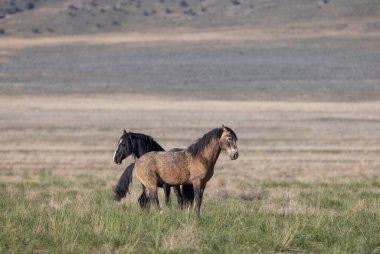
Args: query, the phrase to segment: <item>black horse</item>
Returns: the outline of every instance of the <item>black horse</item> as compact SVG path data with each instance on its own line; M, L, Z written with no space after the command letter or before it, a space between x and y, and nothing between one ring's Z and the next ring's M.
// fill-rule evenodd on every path
M114 162L117 164L121 164L124 159L131 155L136 156L134 157L139 158L145 153L153 151L165 151L152 137L144 134L128 132L124 130L116 148L114 155ZM129 192L128 187L132 180L132 173L134 166L134 162L126 168L114 189L115 197L114 195L114 200L119 201L126 196L126 193ZM178 204L182 207L186 203L192 203L194 199L194 191L192 185L183 185L181 190L179 186L173 186L177 198ZM164 188L166 206L170 201L170 186L166 184L158 186ZM138 200L139 203L142 208L146 206L148 199L143 191ZM183 149L175 148L170 151L178 151Z

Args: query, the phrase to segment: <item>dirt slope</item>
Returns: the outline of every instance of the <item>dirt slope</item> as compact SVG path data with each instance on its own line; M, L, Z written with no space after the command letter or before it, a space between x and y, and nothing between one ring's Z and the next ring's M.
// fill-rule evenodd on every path
M332 22L333 29L344 30L350 25L343 20L352 19L363 20L362 29L369 32L380 30L380 3L376 0L323 0L319 1L285 0L280 1L270 0L161 0L154 1L142 0L67 0L63 1L55 0L3 0L0 4L0 36L30 36L93 33L119 32L169 30L173 28L207 28L253 26L264 25L270 27L275 27L295 23Z

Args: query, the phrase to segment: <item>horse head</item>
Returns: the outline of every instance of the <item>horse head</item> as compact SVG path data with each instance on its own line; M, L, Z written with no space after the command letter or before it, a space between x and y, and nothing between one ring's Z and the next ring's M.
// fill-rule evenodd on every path
M239 155L238 148L236 143L237 141L237 137L234 131L228 127L227 127L223 125L222 128L222 133L220 137L219 143L221 150L226 151L230 157L231 160L233 160L237 159Z
M133 149L131 139L131 132L127 132L126 130L123 130L123 133L117 144L113 159L116 164L121 164L124 159L133 153Z

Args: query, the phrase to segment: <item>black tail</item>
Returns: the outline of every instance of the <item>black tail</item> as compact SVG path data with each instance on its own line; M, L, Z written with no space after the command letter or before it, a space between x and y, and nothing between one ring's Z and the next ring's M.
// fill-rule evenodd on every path
M117 184L114 189L115 197L114 195L114 200L119 201L126 196L126 193L129 192L129 186L132 181L132 174L134 167L135 164L133 163L127 167L122 175L119 180Z
M191 185L183 185L182 188L182 192L183 200L184 204L192 204L194 199L194 192L193 185L189 184Z

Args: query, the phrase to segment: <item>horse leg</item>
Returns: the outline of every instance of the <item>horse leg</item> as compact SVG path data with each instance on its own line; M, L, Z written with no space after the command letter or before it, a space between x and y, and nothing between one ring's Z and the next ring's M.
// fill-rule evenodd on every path
M142 185L142 193L138 199L139 204L140 204L141 209L147 208L147 203L148 201L146 193L145 187L146 186Z
M159 203L157 192L157 176L154 171L149 171L149 169L141 167L137 163L135 164L136 168L135 170L137 179L139 180L141 184L145 186L145 192L149 198L148 197L147 207L148 212L150 209L151 204L153 201L155 205L157 209L157 210L161 210Z
M164 190L165 198L165 202L166 206L169 206L170 200L170 194L171 190L170 185L166 184L162 184L164 185L162 186Z
M205 188L205 183L204 185L198 184L194 184L193 187L194 187L195 201L194 205L194 209L199 217L200 214L200 210L203 197L203 193Z
M181 189L182 199L183 197L183 203L187 206L193 206L194 198L194 192L193 185L191 184L185 184L187 185L183 185Z
M184 202L183 197L181 193L181 190L179 185L175 185L174 187L173 185L174 192L177 198L177 201L180 208L181 209L183 208L183 204Z
M156 207L157 210L160 211L161 211L160 204L159 206L159 201L157 193L157 187L154 189L150 189L149 192L149 203L153 202Z

